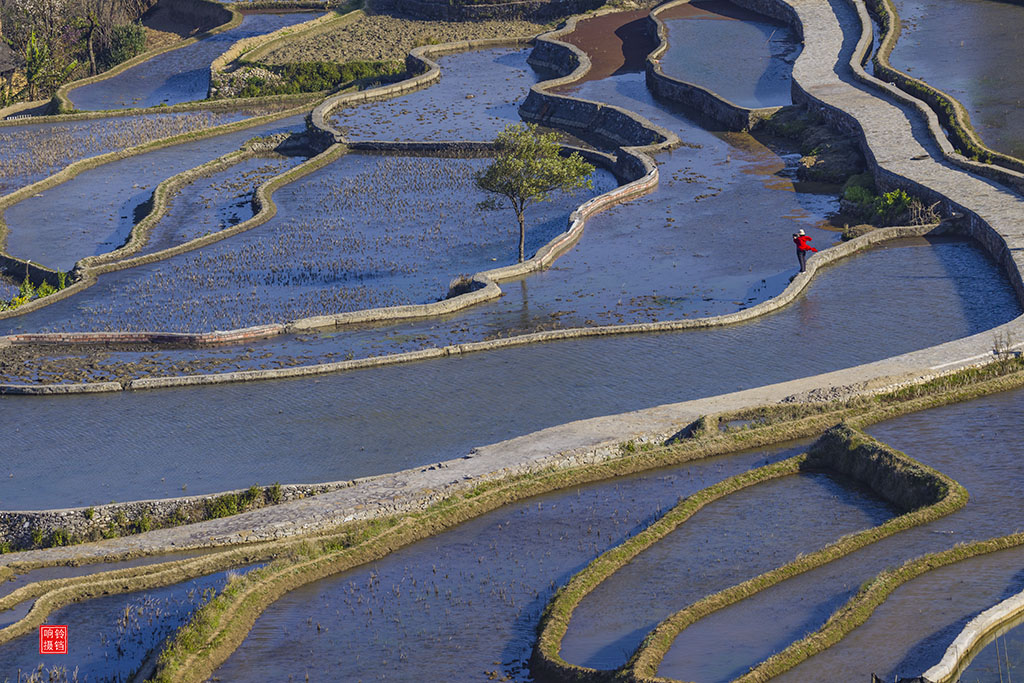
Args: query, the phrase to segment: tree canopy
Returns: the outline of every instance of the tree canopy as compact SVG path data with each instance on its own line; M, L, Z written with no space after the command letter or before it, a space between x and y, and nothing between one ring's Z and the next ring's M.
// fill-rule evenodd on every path
M588 163L576 152L563 157L557 133L541 133L535 124L514 124L505 128L495 140L496 155L493 162L476 177L476 183L481 189L501 196L516 213L520 228L519 263L525 259L525 210L529 205L550 200L553 192L559 191L569 193L581 188L591 188L594 166Z

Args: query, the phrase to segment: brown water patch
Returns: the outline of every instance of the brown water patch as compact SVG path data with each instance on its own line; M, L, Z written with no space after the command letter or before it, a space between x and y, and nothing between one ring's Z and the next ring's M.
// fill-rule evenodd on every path
M643 71L646 57L657 45L657 40L649 36L645 26L649 9L641 9L624 12L608 14L578 22L575 30L561 39L576 46L588 55L592 63L591 68L582 81L600 80L619 73Z
M760 19L759 15L743 10L735 5L719 0L710 0L702 2L691 2L667 9L658 15L662 20L674 19L737 20L745 19L752 16ZM743 13L744 17L737 16L737 13Z

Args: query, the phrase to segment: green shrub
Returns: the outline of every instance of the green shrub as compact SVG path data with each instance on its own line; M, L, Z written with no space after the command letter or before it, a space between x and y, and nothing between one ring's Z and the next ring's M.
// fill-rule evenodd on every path
M89 507L84 511L84 515L87 520L92 520L95 514L95 511L93 507Z
M911 198L902 188L886 193L874 200L873 207L876 218L882 225L893 225L899 223L901 219L907 212L911 203Z
M344 64L337 64L325 62L306 62L277 66L247 63L242 65L258 66L274 73L281 80L271 80L258 76L250 77L243 88L237 93L238 97L257 97L334 90L351 83L367 79L395 76L404 72L404 63L396 61L357 61Z
M50 547L57 547L69 545L71 542L70 534L65 529L59 528L52 532L51 538L49 543Z
M32 298L35 294L35 290L27 275L20 286L18 298L27 300Z
M845 189L843 193L843 199L863 207L872 206L877 198L875 194L870 190L862 186L854 185Z
M219 518L234 515L240 513L238 496L231 494L227 494L206 502L207 518Z
M135 523L134 525L135 531L140 533L148 531L152 528L152 521L148 513L143 513Z
M272 504L276 504L280 502L282 498L282 494L281 485L276 482L269 488L269 498Z
M145 50L146 38L145 31L140 23L131 23L114 27L112 34L110 46L102 60L108 69L140 54Z

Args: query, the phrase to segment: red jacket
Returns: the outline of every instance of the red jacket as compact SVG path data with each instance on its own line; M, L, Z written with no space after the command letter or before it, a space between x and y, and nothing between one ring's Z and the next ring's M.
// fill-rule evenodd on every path
M797 247L798 251L808 251L817 252L818 250L807 243L812 240L811 236L803 235L794 237L794 241Z

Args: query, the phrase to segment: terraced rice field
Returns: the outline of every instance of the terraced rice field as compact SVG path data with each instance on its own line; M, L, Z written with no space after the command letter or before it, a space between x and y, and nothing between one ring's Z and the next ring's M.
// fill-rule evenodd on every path
M142 109L125 115L20 120L0 127L0 198L3 222L0 339L0 430L9 446L0 469L0 680L588 680L657 659L648 673L673 680L732 682L787 658L771 675L782 681L885 680L922 675L975 615L1021 590L1019 417L1024 405L1017 337L1021 311L1016 234L975 206L933 205L945 220L869 246L877 232L844 246L854 192L804 179L832 139L812 146L783 124L740 131L649 91L646 57L658 42L645 8L581 18L560 42L440 48L441 79L420 88L331 95L322 127L313 107L280 100L245 103L246 109L206 110L210 63L233 43L317 17L285 9L247 13L241 25L68 92L78 110ZM869 90L840 59L825 84L807 82L807 61L849 57L861 33L854 5L799 6L767 16L719 0L668 6L662 71L742 107L775 107ZM1015 154L1013 6L976 0L956 8L895 3L906 23L892 63L962 99L986 142ZM496 154L485 145L524 116L584 151L597 164L588 189L531 205L526 212L526 266L516 269L518 224L509 208L489 210L476 180ZM965 658L963 680L1001 681L1019 668L1019 625ZM896 566L973 547L991 538L1006 546L902 578L853 625L848 611ZM738 584L768 581L664 639L666 619ZM302 38L270 54L278 64L315 55L339 60L372 48ZM854 425L829 470L793 465L840 419ZM886 155L859 145L882 194L905 144L896 131ZM790 236L799 230L821 251L812 264L849 249L853 254L800 276ZM72 649L64 658L38 654L38 624L68 624ZM899 528L778 581L764 579L870 534ZM577 595L578 580L642 540L645 547ZM846 630L809 658L792 645L838 623ZM276 484L349 482L317 497L284 496ZM930 153L912 159L948 173L919 119L908 133ZM721 319L801 289L786 305L748 320ZM706 500L658 541L646 541L677 509ZM543 82L590 60L594 68L550 92ZM58 271L68 291L44 295L39 266ZM929 502L904 506L901 489L929 482ZM353 40L392 19L370 18L338 33ZM370 319L336 325L312 318L368 312ZM988 184L1008 207L1023 201L1007 186ZM799 120L807 131L827 118L812 110ZM533 267L550 245L560 245L556 260ZM194 503L203 521L189 523L180 506ZM860 140L847 124L833 138ZM466 304L484 286L493 298Z

